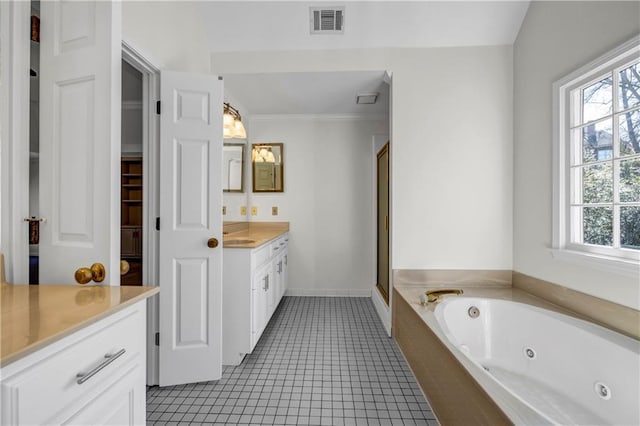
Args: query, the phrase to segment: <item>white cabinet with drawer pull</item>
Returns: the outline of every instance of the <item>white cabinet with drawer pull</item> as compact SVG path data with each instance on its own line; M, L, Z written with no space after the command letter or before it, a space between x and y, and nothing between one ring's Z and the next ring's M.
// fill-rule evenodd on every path
M224 251L223 264L223 365L239 365L247 353L251 353L285 293L287 285L288 249L288 232L256 248L231 248Z
M1 417L2 425L43 424L144 424L146 415L145 375L146 367L146 301L143 300L110 315L3 367L1 380L2 410Z

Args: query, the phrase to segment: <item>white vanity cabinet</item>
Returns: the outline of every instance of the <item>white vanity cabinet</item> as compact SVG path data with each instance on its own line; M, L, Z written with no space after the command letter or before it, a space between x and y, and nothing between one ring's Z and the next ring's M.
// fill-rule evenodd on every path
M2 425L89 424L140 425L146 422L146 392L145 388L146 356L146 301L142 300L104 318L13 362L2 368L1 388L2 406L1 419Z
M225 248L223 255L223 365L239 365L247 353L251 353L260 338L286 290L286 270L288 259L288 232L256 248Z

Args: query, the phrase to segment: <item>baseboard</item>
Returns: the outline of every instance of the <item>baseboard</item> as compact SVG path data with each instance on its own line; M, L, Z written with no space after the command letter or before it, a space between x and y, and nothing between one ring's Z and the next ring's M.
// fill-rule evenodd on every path
M391 336L391 320L390 307L386 304L381 295L379 291L374 287L371 291L371 295L374 306L379 317L382 322L385 329L389 337Z
M288 296L304 296L337 297L371 297L371 289L297 289L293 288L291 289L287 289L285 295Z

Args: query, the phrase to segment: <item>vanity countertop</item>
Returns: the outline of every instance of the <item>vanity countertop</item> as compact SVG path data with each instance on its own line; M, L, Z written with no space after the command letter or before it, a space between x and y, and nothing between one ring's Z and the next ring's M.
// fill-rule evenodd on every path
M3 285L0 296L2 309L0 323L1 336L0 357L0 366L4 366L19 359L111 314L159 292L159 287L121 286L37 285Z
M289 222L235 222L224 225L225 234L223 238L223 248L256 248L284 234L289 231Z

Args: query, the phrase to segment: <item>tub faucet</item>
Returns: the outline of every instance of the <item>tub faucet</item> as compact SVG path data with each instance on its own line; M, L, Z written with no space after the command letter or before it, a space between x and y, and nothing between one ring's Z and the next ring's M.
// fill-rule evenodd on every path
M433 290L426 290L425 294L427 298L427 303L432 303L440 301L441 297L448 294L460 295L463 294L463 290L459 289L435 289Z

